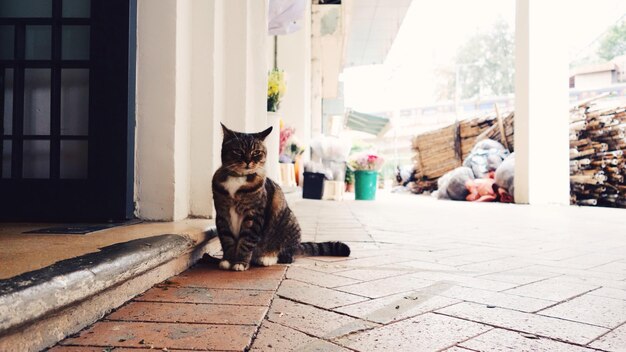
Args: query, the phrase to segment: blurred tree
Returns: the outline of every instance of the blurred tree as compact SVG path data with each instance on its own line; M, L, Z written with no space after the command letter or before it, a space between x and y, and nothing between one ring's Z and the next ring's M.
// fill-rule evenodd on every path
M626 21L613 25L608 31L601 41L598 50L598 56L605 60L609 61L616 57L621 55L626 54Z
M477 33L471 37L457 51L453 70L440 70L439 99L455 99L456 92L460 90L460 99L471 98L478 96L497 95L507 94L514 92L514 36L507 22L500 18L494 24L489 31ZM460 82L457 88L457 78Z

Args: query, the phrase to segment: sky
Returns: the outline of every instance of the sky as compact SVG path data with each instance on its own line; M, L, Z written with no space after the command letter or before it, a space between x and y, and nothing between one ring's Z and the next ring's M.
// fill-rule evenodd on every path
M426 105L434 103L436 82L435 71L438 67L453 67L453 61L457 48L467 40L471 35L483 30L488 30L496 19L501 18L507 22L513 31L515 24L515 0L445 0L431 1L413 0L394 42L383 65L357 67L344 70L343 74L345 102L347 107L366 112L374 112ZM566 39L571 59L594 49L588 45L626 13L626 0L574 0L563 2L563 11L555 16L555 25L566 26L568 35Z

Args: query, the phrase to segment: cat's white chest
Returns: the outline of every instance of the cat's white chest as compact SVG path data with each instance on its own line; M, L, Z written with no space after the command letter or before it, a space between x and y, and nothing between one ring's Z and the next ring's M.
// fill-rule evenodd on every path
M232 198L240 188L246 183L247 179L246 177L229 177L222 183L222 185ZM233 206L229 209L230 227L232 234L237 237L239 234L243 220L243 216L237 212L236 208L237 207Z
M243 222L243 215L242 215L237 212L235 207L234 206L229 209L230 225L229 223L232 234L236 237L238 237L241 230L241 226Z
M247 182L247 178L245 177L234 177L228 176L226 180L222 183L222 185L226 191L230 194L231 197L234 197L235 193Z

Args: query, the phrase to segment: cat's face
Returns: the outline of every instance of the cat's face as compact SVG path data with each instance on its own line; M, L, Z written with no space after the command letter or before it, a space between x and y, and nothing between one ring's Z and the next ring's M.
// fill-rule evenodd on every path
M227 128L222 124L224 136L221 153L222 166L233 173L240 175L245 175L257 173L263 168L266 160L267 150L263 141L272 131L272 127L257 133L243 133L233 131Z

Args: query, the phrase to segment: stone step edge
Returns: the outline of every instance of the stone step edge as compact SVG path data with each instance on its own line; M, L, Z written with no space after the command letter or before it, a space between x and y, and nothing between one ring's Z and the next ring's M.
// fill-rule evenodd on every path
M217 242L215 226L197 233L185 234L166 234L137 239L104 247L97 252L61 261L42 269L22 274L10 279L0 281L0 345L3 337L23 327L74 304L85 300L104 291L149 271L182 255L206 248L209 241ZM191 264L199 259L203 254L201 250L193 256ZM103 310L110 310L116 307L103 307Z

